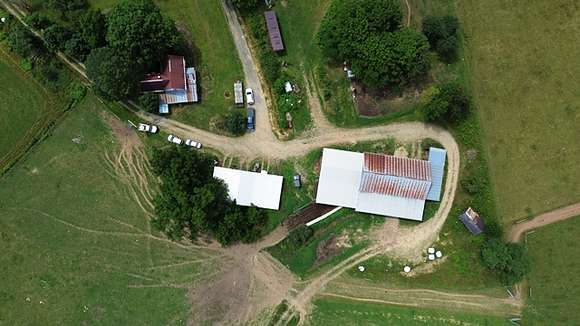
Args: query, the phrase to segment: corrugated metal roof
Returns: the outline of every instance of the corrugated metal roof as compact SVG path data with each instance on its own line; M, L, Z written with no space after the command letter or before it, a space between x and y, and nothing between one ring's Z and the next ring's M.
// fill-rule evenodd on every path
M244 206L253 206L270 209L278 210L280 201L283 181L283 177L264 173L259 173L234 169L219 167L214 168L213 176L224 181L228 187L228 193L231 200L235 200L237 205Z
M274 51L280 51L284 50L284 46L279 26L276 14L273 10L265 12L266 24L271 44Z
M380 154L366 153L364 155L364 171L381 174L430 181L431 179L431 170L430 163L426 161Z
M444 170L446 159L446 151L443 149L432 147L430 147L429 152L429 160L431 167L432 185L427 196L427 200L439 201L440 199L444 175Z
M425 199L431 186L431 182L427 181L379 174L367 172L363 172L359 192L374 193L391 196L426 200Z

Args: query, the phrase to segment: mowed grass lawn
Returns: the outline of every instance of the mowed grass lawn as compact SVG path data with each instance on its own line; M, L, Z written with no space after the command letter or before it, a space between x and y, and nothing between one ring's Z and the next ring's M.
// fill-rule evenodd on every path
M529 285L531 289L531 297L528 298L524 312L523 321L524 325L578 325L580 321L580 279L577 274L580 269L580 262L577 258L580 254L580 248L577 244L580 231L580 215L571 219L541 228L527 236L527 246L532 262L532 268L529 278Z
M460 19L464 29L474 95L484 131L492 178L501 217L507 225L514 221L578 201L580 197L580 147L577 143L580 139L580 55L580 2L567 0L535 1L468 0L457 2Z
M7 158L8 154L14 151L18 151L20 147L27 148L27 145L35 131L33 127L43 116L53 109L56 104L53 96L44 89L17 66L17 62L11 56L7 55L4 48L0 48L0 84L2 88L0 92L0 131L2 136L0 138L0 162Z
M214 269L214 264L203 260L213 256L212 252L177 245L150 233L146 216L130 194L131 190L122 182L123 178L105 163L105 153L115 158L120 146L99 113L103 108L95 97L89 96L54 129L52 135L36 147L0 180L0 284L0 325L185 325L189 308L186 287L208 278L205 271ZM79 143L73 142L72 138L81 138Z
M233 108L233 83L237 80L243 80L244 76L241 63L223 12L221 1L205 0L172 0L170 1L154 1L164 13L174 19L178 28L184 35L187 41L194 45L194 64L198 74L199 83L200 103L188 105L172 106L172 118L200 128L214 130L212 123L217 116L225 114ZM120 0L92 0L91 4L106 11L115 5Z
M451 312L439 310L424 309L412 307L394 306L376 303L365 303L346 299L329 297L322 297L314 301L314 307L313 312L306 323L308 325L392 325L402 326L421 325L510 325L510 323L504 318L492 316L484 316L465 313Z

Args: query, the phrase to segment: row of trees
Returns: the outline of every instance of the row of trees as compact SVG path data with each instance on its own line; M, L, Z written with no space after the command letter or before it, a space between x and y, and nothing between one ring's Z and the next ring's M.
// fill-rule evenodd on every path
M392 87L401 87L425 75L430 68L429 45L426 36L410 28L402 28L401 23L403 13L398 0L334 0L321 23L318 35L318 40L324 55L334 62L348 62L359 79L365 84L373 88Z
M221 181L213 177L214 158L203 154L180 147L170 147L165 149L158 149L153 152L151 163L153 171L161 180L160 192L155 199L155 206L156 216L152 221L153 225L173 240L178 240L184 238L194 240L201 234L213 235L223 246L239 241L246 242L256 241L261 235L267 219L266 211L251 207L241 207L229 200L227 186Z

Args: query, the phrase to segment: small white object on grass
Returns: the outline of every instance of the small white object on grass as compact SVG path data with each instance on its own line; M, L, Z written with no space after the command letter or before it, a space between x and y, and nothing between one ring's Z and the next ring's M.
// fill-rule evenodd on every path
M4 23L6 22L6 17L2 17L0 20L3 24Z
M428 257L429 260L431 261L435 260L435 255L433 254L429 254Z
M365 271L365 267L361 265L362 266L358 266L358 270L361 272L364 272Z
M429 255L430 254L434 254L435 252L435 248L431 247L427 249Z
M409 266L404 266L403 270L405 273L409 273L411 271L411 267Z
M441 251L437 251L435 254L437 258L441 258L443 255Z

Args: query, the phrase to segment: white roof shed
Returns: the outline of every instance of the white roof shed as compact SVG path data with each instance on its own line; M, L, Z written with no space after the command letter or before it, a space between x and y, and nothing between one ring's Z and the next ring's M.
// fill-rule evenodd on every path
M281 196L283 177L281 176L267 174L267 172L259 173L233 169L220 167L215 166L213 176L224 181L227 185L230 199L235 200L238 205L245 206L255 206L257 207L278 210Z

